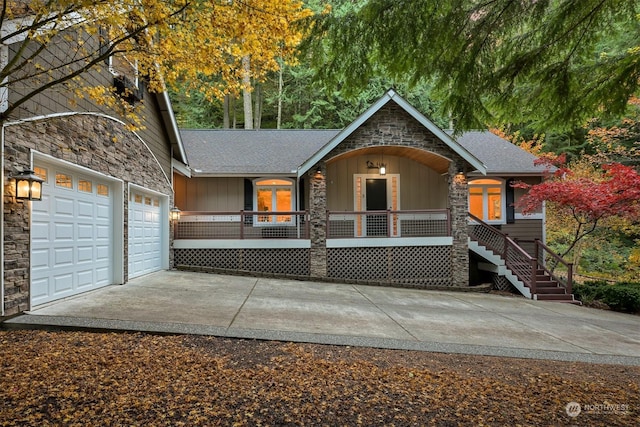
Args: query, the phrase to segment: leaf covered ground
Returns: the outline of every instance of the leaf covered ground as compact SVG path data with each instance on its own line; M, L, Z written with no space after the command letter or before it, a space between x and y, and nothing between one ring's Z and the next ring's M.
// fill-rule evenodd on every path
M292 425L434 425L438 426L523 425L537 426L564 425L614 426L637 425L640 414L640 367L520 359L230 339L198 336L167 336L113 333L24 331L0 331L0 425L129 426ZM574 417L567 416L566 407L571 401L581 404L581 413Z

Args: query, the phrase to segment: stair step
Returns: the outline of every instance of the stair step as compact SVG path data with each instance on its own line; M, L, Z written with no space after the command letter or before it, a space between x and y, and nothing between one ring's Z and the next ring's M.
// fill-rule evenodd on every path
M559 286L558 282L551 280L542 280L538 281L537 279L536 284L536 288L541 287L550 287L548 288L555 287L562 287L560 286Z
M536 294L546 294L544 295L553 294L566 294L565 288L561 287L543 287L537 286L536 289Z
M559 301L568 302L573 301L573 295L563 294L536 294L536 299L538 300L551 301Z

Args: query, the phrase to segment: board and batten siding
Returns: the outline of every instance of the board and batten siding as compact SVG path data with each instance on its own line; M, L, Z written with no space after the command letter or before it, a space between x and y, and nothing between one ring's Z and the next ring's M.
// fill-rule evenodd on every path
M447 207L447 200L448 188L447 179L428 167L409 159L396 156L386 156L382 158L376 155L365 155L338 160L327 165L327 205L329 210L338 211L347 211L354 210L354 174L365 174L378 175L378 169L367 169L367 160L376 163L385 162L387 174L400 174L400 207L404 210L427 209L443 209Z
M224 178L187 178L178 174L174 174L175 204L178 208L184 211L239 211L244 209L244 179L232 177Z

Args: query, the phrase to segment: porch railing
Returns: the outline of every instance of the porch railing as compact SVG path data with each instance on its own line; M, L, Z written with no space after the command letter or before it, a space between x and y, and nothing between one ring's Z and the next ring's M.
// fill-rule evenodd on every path
M451 236L451 223L449 210L443 209L441 210L408 210L400 211L396 210L376 211L327 211L327 238L359 238L392 237L434 237Z
M517 241L469 213L469 217L475 222L469 226L469 235L471 239L476 241L502 258L507 266L530 290L532 294L536 294L537 278L546 274L566 289L566 294L571 294L572 288L572 264L568 263L537 239L533 241L535 257L526 252L517 242L526 242L522 240ZM567 279L563 279L553 272L553 268L547 268L545 260L549 256L555 264L559 263L567 267Z
M174 224L174 239L286 239L309 239L309 215L307 211L270 212L256 211L231 211L227 212L197 211L181 211L180 220Z
M530 240L522 240L518 239L516 243L528 243L533 244L535 254L539 261L538 268L544 270L545 273L555 281L563 286L566 290L567 294L571 294L573 281L573 264L566 261L547 246L540 239Z

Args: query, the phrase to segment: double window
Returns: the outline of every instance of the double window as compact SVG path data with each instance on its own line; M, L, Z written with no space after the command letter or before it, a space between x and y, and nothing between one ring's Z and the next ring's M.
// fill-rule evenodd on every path
M469 211L475 216L489 223L506 223L505 192L504 181L495 179L477 179L469 182Z
M269 178L271 179L259 179L254 182L254 210L261 212L268 212L272 213L283 212L290 212L294 210L293 181L284 179ZM291 214L280 215L274 214L257 215L257 224L267 225L272 224L288 224L293 222L293 218Z

